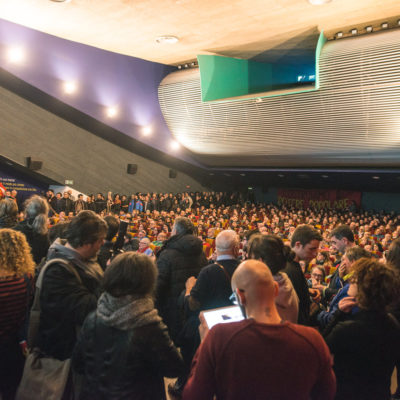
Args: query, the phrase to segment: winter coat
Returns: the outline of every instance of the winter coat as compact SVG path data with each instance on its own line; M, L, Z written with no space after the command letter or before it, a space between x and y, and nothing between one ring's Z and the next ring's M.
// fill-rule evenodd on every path
M40 298L41 313L38 334L38 344L40 349L47 354L61 360L71 357L73 348L76 342L76 333L88 314L96 308L98 298L100 294L100 283L102 276L101 267L93 261L83 260L77 252L64 246L65 241L58 239L49 247L48 260L56 258L64 258L74 266L80 277L82 282L80 283L74 274L61 265L56 263L50 266L44 274Z
M166 242L157 255L157 265L159 273L157 282L156 293L156 304L161 316L168 327L172 340L176 339L182 327L182 318L181 311L178 306L178 297L185 288L185 284L187 279L192 276L197 277L202 267L207 266L207 260L203 252L203 245L201 240L195 236L190 234L173 236Z

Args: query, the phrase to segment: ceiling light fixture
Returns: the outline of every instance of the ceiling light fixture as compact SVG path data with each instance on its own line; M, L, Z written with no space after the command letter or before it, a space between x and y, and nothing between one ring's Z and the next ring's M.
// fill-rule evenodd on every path
M352 36L353 35L356 35L358 32L359 31L355 28L354 27L351 31Z
M77 86L75 82L71 81L64 83L64 92L67 94L72 94L77 91Z
M331 2L333 0L308 0L308 2L312 5L323 5Z
M145 136L149 136L152 132L152 131L151 127L147 126L148 127L143 127L142 130L142 134Z
M387 29L389 25L387 24L389 23L385 22L381 24L381 28L383 29Z
M180 144L177 141L173 140L172 142L171 140L170 146L172 150L178 150L180 148Z
M321 177L326 179L327 177L328 179L328 175L321 175Z
M178 37L169 35L163 35L156 38L156 42L160 44L174 44L178 42L179 41Z
M343 32L337 32L336 35L337 38L342 38L343 36Z
M397 22L397 25L400 26L400 18Z
M373 31L373 27L372 26L368 26L366 27L365 28L366 32L371 33Z
M372 179L378 180L381 178L378 176L372 176Z
M19 64L23 62L25 58L25 52L23 48L19 47L12 47L14 48L10 48L7 53L7 58L9 61L10 62L15 64Z
M106 112L107 116L111 118L115 117L118 113L118 109L115 107L110 107L108 108L107 108Z

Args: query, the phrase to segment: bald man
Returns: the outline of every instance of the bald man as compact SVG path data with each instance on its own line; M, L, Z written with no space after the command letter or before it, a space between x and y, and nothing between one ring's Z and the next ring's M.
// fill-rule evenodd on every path
M246 317L244 321L215 325L206 335L194 358L191 373L183 394L183 399L192 400L212 400L215 394L219 400L267 399L280 400L294 399L299 400L329 400L335 397L335 377L332 369L330 353L323 339L315 329L282 321L277 311L274 299L278 290L277 284L265 264L256 260L248 260L239 265L232 277L232 288Z

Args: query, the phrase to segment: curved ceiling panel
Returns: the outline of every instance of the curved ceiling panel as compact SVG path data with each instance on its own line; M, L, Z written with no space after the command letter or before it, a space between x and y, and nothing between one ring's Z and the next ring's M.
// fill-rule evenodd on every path
M173 135L186 147L199 155L199 159L211 165L244 165L251 166L291 164L296 165L316 164L320 165L379 164L399 164L400 148L400 58L400 30L328 42L323 48L320 59L320 89L316 91L270 97L209 103L202 103L199 71L178 71L164 78L159 87L159 99L164 116Z

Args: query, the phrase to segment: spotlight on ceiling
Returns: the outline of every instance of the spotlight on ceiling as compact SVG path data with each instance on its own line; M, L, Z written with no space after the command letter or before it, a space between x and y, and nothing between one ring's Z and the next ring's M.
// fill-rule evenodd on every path
M283 174L278 174L278 177L282 178L286 176Z
M377 180L381 179L380 178L379 176L372 176L372 179Z
M7 57L8 61L14 64L19 64L23 62L25 58L25 52L23 48L19 47L12 47L14 48L10 48L7 52Z
M75 93L77 89L77 85L76 82L72 81L69 81L64 83L64 92L67 94L71 94Z
M177 141L173 140L172 142L171 140L170 146L172 150L178 150L180 148L180 144Z
M397 22L397 25L400 26L400 18Z
M107 116L111 118L115 117L118 113L118 111L117 107L108 107L106 110L106 112Z
M189 68L189 64L184 64L184 68L186 69Z
M337 32L335 36L338 38L342 38L343 36L343 32Z
M247 175L245 173L241 173L240 176L245 177Z
M365 27L365 29L367 33L371 33L373 31L373 27L372 26L369 26Z
M387 29L389 25L387 24L389 23L385 22L381 24L381 28L383 29Z
M149 136L152 132L152 130L150 126L145 126L147 127L143 127L142 130L142 134L145 136Z
M178 69L181 70L182 69L182 65L178 65Z
M321 177L325 179L328 178L328 175L321 175Z
M354 27L351 31L352 36L353 35L356 35L358 32L359 31L355 28Z
M160 44L174 44L178 42L179 41L178 37L169 35L163 35L156 38L156 42Z
M323 5L331 2L333 0L308 0L308 2L312 5Z

